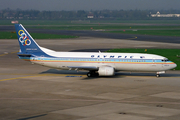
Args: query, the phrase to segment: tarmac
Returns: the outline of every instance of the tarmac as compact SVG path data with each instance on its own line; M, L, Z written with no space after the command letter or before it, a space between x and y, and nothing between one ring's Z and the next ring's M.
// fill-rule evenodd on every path
M157 78L155 73L133 72L128 72L124 71L116 73L116 75L112 77L102 77L88 78L86 75L87 71L69 71L53 69L41 66L19 59L16 53L17 53L19 49L18 40L2 39L0 41L0 111L0 119L5 120L47 120L51 119L60 120L132 120L176 120L180 118L180 71L171 70ZM146 49L151 48L167 48L171 49L180 48L180 44L174 43L167 43L147 41L136 41L128 39L94 38L92 37L79 37L81 38L71 39L35 40L40 46L59 51L100 51L98 50L104 51L115 48L142 48Z

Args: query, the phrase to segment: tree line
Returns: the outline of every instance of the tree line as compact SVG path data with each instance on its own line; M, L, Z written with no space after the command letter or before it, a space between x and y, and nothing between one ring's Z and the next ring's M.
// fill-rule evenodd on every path
M5 19L9 19L16 20L22 19L27 20L25 19L34 20L39 20L43 19L50 20L69 19L77 20L82 19L82 20L89 19L88 16L94 16L90 18L92 19L120 19L125 20L127 19L132 20L151 19L150 14L151 13L155 14L158 10L99 10L93 11L94 10L88 11L83 10L73 11L48 11L30 10L22 10L18 9L16 10L12 10L8 8L9 9L6 9L0 10L0 18L1 20ZM176 10L170 9L172 10L159 10L161 14L179 14L180 12L180 10ZM155 19L159 19L157 18L152 18ZM174 18L172 19L176 19L178 18Z

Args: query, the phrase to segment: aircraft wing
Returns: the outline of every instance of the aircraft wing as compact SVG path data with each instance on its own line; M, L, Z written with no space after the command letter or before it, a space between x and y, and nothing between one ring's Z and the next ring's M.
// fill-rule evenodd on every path
M73 69L78 70L98 70L99 68L100 67L92 66L66 66L70 69L71 69L75 70Z

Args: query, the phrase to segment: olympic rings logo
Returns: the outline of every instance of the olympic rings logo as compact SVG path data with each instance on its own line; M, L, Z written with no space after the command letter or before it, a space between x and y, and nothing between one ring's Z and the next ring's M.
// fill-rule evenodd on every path
M19 30L18 35L19 33L20 38L19 36L19 40L23 46L30 45L31 43L31 39L30 41L28 37L23 30Z

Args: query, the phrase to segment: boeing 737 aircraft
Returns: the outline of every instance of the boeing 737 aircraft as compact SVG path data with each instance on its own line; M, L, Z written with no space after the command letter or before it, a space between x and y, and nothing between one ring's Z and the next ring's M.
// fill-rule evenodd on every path
M166 58L162 56L152 54L130 53L110 53L92 52L58 52L42 47L40 47L26 30L21 24L15 24L15 27L20 47L20 50L18 54L19 58L34 63L45 66L58 69L77 70L85 70L89 71L87 74L88 77L97 76L97 75L102 76L112 76L114 75L116 71L141 71L156 72L158 78L160 74L165 73L166 70L174 69L177 65Z

